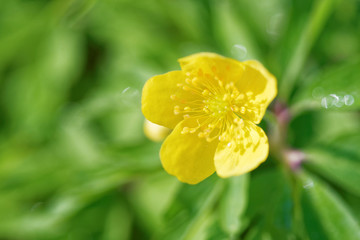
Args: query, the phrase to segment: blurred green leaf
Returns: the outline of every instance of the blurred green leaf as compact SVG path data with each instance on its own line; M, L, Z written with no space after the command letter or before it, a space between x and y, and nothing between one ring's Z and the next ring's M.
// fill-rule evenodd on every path
M325 144L330 143L340 136L360 131L360 127L359 123L360 117L358 113L350 111L348 112L326 111L306 111L294 117L289 124L288 142L293 146L291 147L302 149L313 146L320 143ZM345 124L338 124L343 123Z
M252 35L251 29L238 18L236 13L229 0L225 0L223 1L216 1L216 5L214 5L214 30L217 41L221 47L221 50L227 55L231 56L236 59L243 60L251 58L260 59L262 58L259 47L254 40L254 38Z
M295 44L295 48L293 53L284 72L283 78L280 85L279 92L280 97L286 102L290 96L292 92L299 73L312 47L318 36L322 30L333 9L335 8L336 4L336 0L329 0L325 1L321 0L318 0L313 3L311 14L308 20L306 25L303 29L299 39L297 43Z
M248 197L248 189L249 175L242 175L237 177L233 177L226 180L227 184L220 203L220 221L222 228L230 237L230 238L234 238L244 227L243 219L243 215L247 205Z
M201 235L202 226L206 218L211 212L222 191L223 186L223 182L219 180L217 176L213 175L204 181L196 185L191 185L183 184L177 194L165 215L165 220L166 224L163 229L164 231L156 239L187 239L185 240L199 239L195 237Z
M294 234L296 226L294 226L292 213L294 210L294 202L292 201L291 190L291 186L289 185L289 181L279 169L274 169L266 171L251 176L249 198L249 205L245 216L249 218L250 224L250 233L253 227L260 229L260 235L264 234L270 236L275 239L285 239L294 237ZM249 237L251 239L255 238Z
M360 109L360 83L359 79L360 75L360 59L359 58L344 63L339 66L335 66L329 69L319 72L309 80L307 85L303 86L299 91L295 99L295 103L292 107L292 111L297 114L305 109L318 109L322 108L326 110L344 111Z
M321 146L321 145L316 148L314 147L305 151L306 155L306 166L315 171L319 173L328 179L336 185L360 197L360 185L355 183L360 182L360 156L359 152L348 150L341 148L341 143L345 138L350 138L349 145L353 145L353 148L360 149L360 134L355 135L346 135L339 139L334 142L334 143Z
M211 224L208 225L206 231L206 238L203 239L210 240L226 240L231 239L231 236L226 232L223 229L220 225L219 220L217 216L218 215L216 211L211 217L208 218L212 220Z
M329 187L319 179L303 171L299 176L301 180L301 185L304 189L303 196L305 203L303 210L306 230L309 235L310 239L335 239L333 240L342 239L360 239L360 228L349 209L340 197ZM310 204L311 209L305 204Z
M133 218L131 213L127 207L125 203L118 198L114 198L114 201L110 207L108 211L108 215L106 218L102 240L125 240L130 239L131 233L131 229L133 222Z
M153 174L143 178L143 181L140 181L128 186L128 198L129 204L132 208L132 211L136 218L138 223L142 224L143 229L147 231L147 235L155 235L160 232L167 223L163 218L165 212L174 199L181 183L177 179L163 171L158 174Z

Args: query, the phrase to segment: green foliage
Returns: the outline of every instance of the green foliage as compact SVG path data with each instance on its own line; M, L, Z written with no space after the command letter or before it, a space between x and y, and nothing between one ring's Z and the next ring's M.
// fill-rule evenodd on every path
M303 185L305 189L303 193L306 204L305 202L303 209L304 219L312 218L305 222L306 230L308 231L310 239L337 239L341 238L348 239L360 239L360 228L358 223L340 197L321 181L305 173L301 176ZM320 226L315 228L314 226Z
M138 0L52 0L12 0L2 2L0 10L0 239L12 240L83 239L121 240L132 239L246 239L360 239L360 116L359 112L360 100L360 6L358 0L308 0L300 1L272 0L264 1L242 0ZM160 144L150 142L143 134L143 118L140 108L142 86L149 77L179 68L176 59L193 53L211 51L240 60L257 58L279 79L279 99L275 101L261 125L267 130L270 143L270 156L266 163L247 175L220 180L215 174L198 185L186 185L163 171L158 155ZM289 115L289 121L282 120L277 109L280 100Z

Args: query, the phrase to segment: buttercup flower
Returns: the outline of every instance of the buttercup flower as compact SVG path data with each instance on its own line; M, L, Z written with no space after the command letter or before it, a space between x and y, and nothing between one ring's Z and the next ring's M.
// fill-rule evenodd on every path
M203 180L215 172L221 177L227 177L239 175L250 171L266 160L269 150L268 140L263 130L254 124L259 124L265 113L267 107L277 94L276 79L257 61L249 61L241 62L212 53L200 53L179 59L181 70L171 72L153 77L147 81L143 89L142 98L142 110L145 117L152 122L174 130L165 140L160 151L160 159L165 170L183 182L195 184Z

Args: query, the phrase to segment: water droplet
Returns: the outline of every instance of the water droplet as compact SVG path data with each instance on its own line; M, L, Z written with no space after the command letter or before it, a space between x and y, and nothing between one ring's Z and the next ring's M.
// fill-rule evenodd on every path
M342 106L342 104L338 102L342 101L341 100L341 97L335 94L329 94L328 96L324 97L321 99L321 103L322 107L326 108L326 109L330 108L334 106Z
M127 106L133 106L139 104L140 100L140 94L139 90L131 87L126 87L125 89L121 91L121 92L118 96L118 100Z
M236 44L232 47L231 52L232 54L236 59L240 60L244 60L246 58L247 54L247 48L244 46L240 44Z
M353 104L354 102L354 98L352 95L341 93L341 95L332 93L334 94L328 94L330 95L321 98L321 106L327 109L335 106L336 107L340 108L344 106L344 104L347 106L349 106ZM318 93L315 93L315 97L316 95ZM314 97L314 94L313 95Z
M345 95L344 97L344 101L345 105L349 106L353 104L354 102L354 97L351 95Z
M42 204L43 206L43 202L39 202L35 203L31 208L30 211L32 212L39 208Z
M331 106L337 106L340 101L340 97L338 95L334 94L330 94L329 96L333 99L331 99L332 103L331 101Z
M321 101L321 106L327 109L328 108L330 107L328 101L327 97L323 97Z
M279 35L281 27L284 22L284 14L282 13L276 13L278 14L274 14L269 20L266 29L267 33L273 37L277 37Z
M122 92L122 94L127 93L125 92L129 91L130 87L125 88Z
M306 182L303 186L305 189L309 189L314 187L314 182L311 180L310 180Z

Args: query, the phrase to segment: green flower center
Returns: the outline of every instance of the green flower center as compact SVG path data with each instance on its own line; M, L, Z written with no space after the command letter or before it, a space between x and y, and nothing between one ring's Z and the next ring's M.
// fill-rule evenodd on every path
M219 96L215 96L212 98L204 100L204 110L205 112L209 112L215 117L222 117L228 113L231 110L229 101L227 99L231 98L226 93L223 97Z

